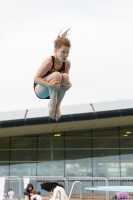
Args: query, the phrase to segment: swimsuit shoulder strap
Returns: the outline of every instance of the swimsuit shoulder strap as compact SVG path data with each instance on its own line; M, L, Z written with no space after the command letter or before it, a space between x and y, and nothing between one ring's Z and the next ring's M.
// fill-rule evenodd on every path
M50 70L54 69L54 56L50 56L52 57L52 69Z
M63 61L61 70L64 72L65 70L65 61L64 63Z
M63 62L62 65L61 70L60 68L59 72L64 72L65 70L65 62ZM50 70L55 69L54 66L54 56L50 56L52 57L52 63L53 61L52 68L52 69Z

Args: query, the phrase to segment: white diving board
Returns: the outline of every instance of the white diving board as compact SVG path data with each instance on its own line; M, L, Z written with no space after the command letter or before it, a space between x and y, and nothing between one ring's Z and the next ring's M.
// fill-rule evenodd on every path
M133 192L133 186L102 186L100 187L95 187L85 188L85 191L93 191L91 190L98 191L115 191L113 192L117 191L115 192L120 191L129 192Z

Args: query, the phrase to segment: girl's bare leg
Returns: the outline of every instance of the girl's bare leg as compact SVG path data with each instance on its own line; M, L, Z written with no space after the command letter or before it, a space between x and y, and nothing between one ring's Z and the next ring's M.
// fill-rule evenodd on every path
M50 96L50 102L48 104L49 112L49 116L54 119L55 119L56 104L57 96L58 91L51 87L44 86L40 85L38 85L35 87L35 91L38 96L42 98L44 98L48 96ZM45 78L45 81L50 82L54 81L53 80L55 81L59 81L59 85L61 82L61 78L62 78L60 73L59 72L55 72L51 74Z
M62 99L63 99L66 92L66 90L62 88L62 86L67 84L68 82L69 84L69 75L65 73L63 73L62 76L62 80L60 90L58 92L57 97L56 112L56 116L55 117L56 121L60 119L59 118L61 117L60 107L60 103L61 105Z
M49 112L49 116L53 119L55 119L56 104L57 99L57 95L58 91L54 90L53 88L49 88L49 92L50 100L48 103Z
M55 119L56 110L56 106L57 98L58 91L51 87L47 89L50 91L49 92L50 100L48 104L49 112L49 116L53 119ZM56 72L52 73L56 76L54 76L54 81L59 81L58 84L60 85L62 77L60 73ZM53 81L52 79L51 81Z

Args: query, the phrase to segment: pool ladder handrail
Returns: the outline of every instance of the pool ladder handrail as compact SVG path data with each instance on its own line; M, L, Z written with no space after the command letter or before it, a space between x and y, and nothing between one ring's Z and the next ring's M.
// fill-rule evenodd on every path
M74 187L77 183L80 184L80 200L82 200L82 183L79 181L75 181L72 186L68 199L69 200L70 200L72 192Z
M78 183L80 184L80 200L82 200L82 183L79 181L75 181L72 185L72 186L69 196L67 200L70 200L71 196L74 186ZM61 193L59 189L56 193L57 194L58 192L59 194L59 200L61 200ZM56 199L56 194L55 196L54 200Z

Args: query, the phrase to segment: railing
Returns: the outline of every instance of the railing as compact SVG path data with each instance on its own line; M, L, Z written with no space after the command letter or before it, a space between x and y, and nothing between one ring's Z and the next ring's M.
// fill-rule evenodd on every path
M85 191L85 188L89 187L104 186L133 186L133 177L112 177L108 178L102 177L67 177L69 178L61 177L57 177L53 176L48 177L44 176L28 176L30 177L25 176L20 178L20 177L11 176L9 177L5 176L5 185L4 190L5 188L4 195L6 199L7 191L10 187L15 193L15 199L19 199L24 198L23 191L24 193L24 183L27 178L29 182L33 184L34 188L38 191L40 191L43 198L43 200L49 200L49 192L42 190L40 184L45 181L54 181L62 184L63 185L69 200L74 199L76 200L80 198L80 200L83 199L90 199L88 200L94 199L92 200L98 199L107 200L112 199L112 198L115 194L115 192L95 191Z
M5 188L4 193L4 197L7 198L7 193L9 188L12 188L10 189L15 190L15 199L20 199L22 195L21 196L22 192L21 187L22 189L21 184L21 178L20 178L16 176L10 176L12 177L8 176L5 176L5 185L4 190Z
M107 179L103 177L70 177L68 178L67 178L66 182L67 186L66 189L67 193L69 193L71 189L72 185L74 181L80 181L82 184L82 194L83 198L89 199L93 198L92 199L95 197L99 197L97 198L100 199L106 198L107 194L108 193L103 192L91 191L89 192L85 191L86 186L87 187L100 186L106 186L107 184ZM79 194L80 194L79 192L79 188L74 188L73 193L73 197L78 198Z
M61 176L56 177L54 176L49 176L51 177L45 176L25 176L21 178L22 180L22 185L24 185L24 183L25 179L29 178L29 182L33 184L33 185L36 190L41 192L41 194L43 194L45 196L49 196L49 192L45 191L46 190L41 189L41 185L40 184L45 181L52 181L57 182L63 185L65 189L66 187L66 178L65 178ZM23 193L21 195L23 198ZM24 190L24 187L23 188Z
M79 181L75 181L72 186L68 199L69 200L70 200L72 193L73 190L75 185L78 184L80 184L80 200L82 200L82 183Z

